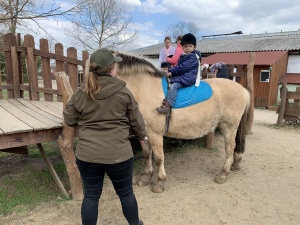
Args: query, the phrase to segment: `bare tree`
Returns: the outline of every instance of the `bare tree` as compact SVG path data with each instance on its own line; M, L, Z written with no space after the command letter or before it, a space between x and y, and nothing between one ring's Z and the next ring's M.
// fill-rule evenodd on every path
M133 27L133 20L126 7L120 0L88 0L86 4L81 4L83 0L79 0L78 2L81 6L78 12L71 18L72 27L66 28L67 35L74 40L76 44L80 44L85 49L92 50L103 47L114 48L120 49L121 48L128 48L137 37L138 33Z
M170 37L174 40L176 40L179 35L183 35L187 33L191 33L195 35L197 37L201 29L200 28L196 23L192 22L190 22L180 21L173 24L168 25L166 29L165 28L166 36L172 36Z
M34 22L47 33L46 30L39 26L38 19L45 18L60 16L64 16L67 15L75 10L77 6L76 5L66 10L64 10L54 2L50 7L45 7L45 0L39 1L38 7L35 0L0 0L0 23L2 27L6 27L6 32L9 32L13 34L16 34L17 27L23 27L29 30L29 28L25 22L30 20Z

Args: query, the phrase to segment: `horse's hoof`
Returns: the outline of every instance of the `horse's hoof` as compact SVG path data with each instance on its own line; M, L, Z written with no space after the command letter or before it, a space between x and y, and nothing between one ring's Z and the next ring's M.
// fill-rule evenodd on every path
M227 178L227 176L223 175L217 175L214 180L214 182L219 183L217 184L222 184L226 182Z
M142 187L145 186L149 185L150 181L150 177L148 175L144 174L145 175L140 176L139 180L137 181L137 185Z
M237 164L233 163L231 167L231 171L239 171L241 168L239 164Z
M159 183L154 184L151 189L152 192L157 193L162 193L165 189L163 185L164 184L157 182Z

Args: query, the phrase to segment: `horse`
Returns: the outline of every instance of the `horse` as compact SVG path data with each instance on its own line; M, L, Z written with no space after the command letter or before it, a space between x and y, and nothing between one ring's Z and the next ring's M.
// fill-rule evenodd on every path
M241 153L244 153L247 128L249 126L250 100L250 93L240 84L229 79L213 78L205 81L212 87L213 95L207 100L188 107L176 109L172 109L172 118L170 119L168 133L165 129L165 116L156 111L156 107L160 105L163 99L165 98L162 86L162 79L164 73L143 57L131 55L119 52L118 55L122 57L123 61L119 62L117 71L118 78L126 82L126 85L132 93L139 105L139 108L144 118L145 126L148 137L148 142L141 142L143 153L145 160L145 170L139 178L137 182L137 186L144 186L149 185L151 179L154 174L152 162L152 151L157 167L157 179L152 186L152 192L159 193L164 191L164 185L167 177L164 165L163 136L167 137L181 139L194 139L202 137L213 131L218 127L224 137L226 155L224 165L221 171L214 179L215 182L221 184L226 182L230 170L240 170Z

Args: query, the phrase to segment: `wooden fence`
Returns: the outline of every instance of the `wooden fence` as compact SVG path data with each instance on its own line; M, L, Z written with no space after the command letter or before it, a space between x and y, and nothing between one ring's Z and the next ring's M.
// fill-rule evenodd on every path
M33 36L25 34L23 43L21 43L21 36L18 34L17 36L10 34L6 34L4 37L4 46L0 46L0 52L4 52L6 63L6 84L3 84L0 77L0 99L4 99L4 90L8 91L6 98L23 98L26 91L29 93L29 100L38 100L43 92L45 101L53 101L53 95L57 95L57 101L61 101L61 97L60 88L54 89L52 86L52 81L54 78L51 74L51 69L50 60L55 61L53 66L57 72L66 72L69 76L69 81L74 91L78 86L78 82L79 66L84 68L85 59L88 59L89 55L87 51L83 51L82 54L81 61L77 57L77 52L76 48L72 47L66 49L67 56L64 56L64 46L60 43L55 44L54 53L49 52L49 44L47 39L39 39L39 49L35 49L35 42ZM37 63L39 59L41 63L40 72L42 76L40 82L39 81ZM24 78L27 73L29 79L28 83L23 82L27 79ZM26 62L25 74L23 66L24 58Z
M295 92L288 91L287 87L287 83L283 83L280 92L281 103L277 110L278 116L277 125L282 125L284 121L293 121L294 123L298 123L300 119L300 87L297 87ZM291 101L289 100L293 100L293 104Z

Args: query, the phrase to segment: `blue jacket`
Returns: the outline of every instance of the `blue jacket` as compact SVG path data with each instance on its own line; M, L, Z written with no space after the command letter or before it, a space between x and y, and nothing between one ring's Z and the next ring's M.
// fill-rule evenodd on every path
M172 73L172 78L170 79L170 83L181 83L184 87L190 86L195 84L199 65L201 60L201 54L198 50L194 50L194 51L187 55L183 53L180 57L178 63L175 67L169 68L168 71ZM197 59L196 54L199 56L199 60Z

